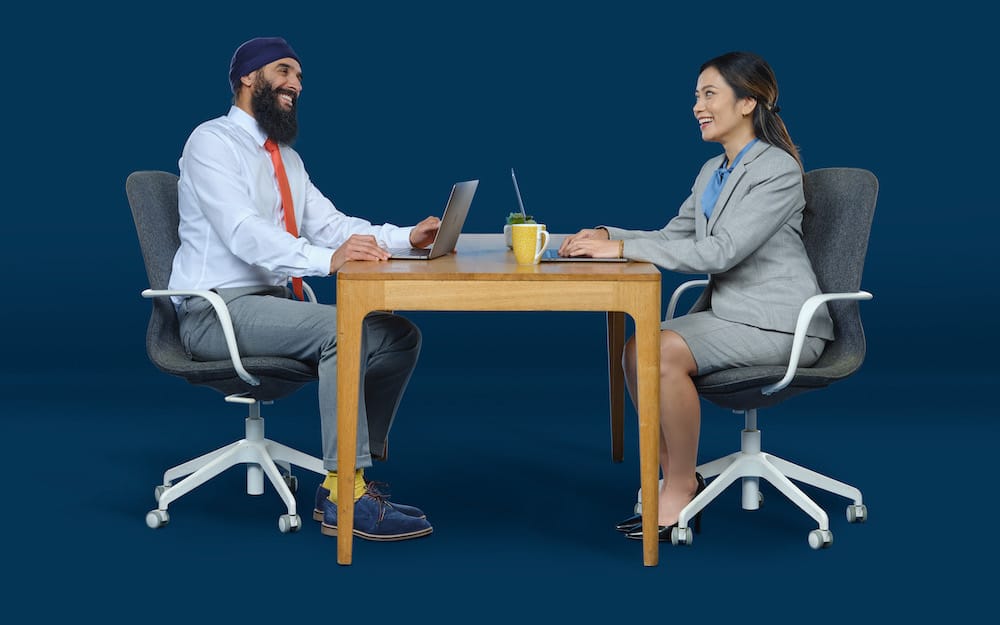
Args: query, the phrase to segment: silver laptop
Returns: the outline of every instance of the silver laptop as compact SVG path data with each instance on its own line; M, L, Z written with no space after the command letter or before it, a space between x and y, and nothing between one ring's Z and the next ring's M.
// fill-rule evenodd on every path
M557 250L551 249L547 249L542 255L539 260L542 262L628 262L628 258L596 258L584 256L568 257L560 256ZM526 215L522 198L513 168L511 168L511 174L521 213Z
M390 259L411 260L429 260L448 254L454 250L468 213L474 195L478 186L479 180L472 180L456 183L453 187L441 219L440 225L432 246L428 248L397 248L389 249Z
M628 258L598 258L587 256L578 256L572 257L559 255L557 250L547 249L540 258L540 262L592 262L617 263L628 262Z

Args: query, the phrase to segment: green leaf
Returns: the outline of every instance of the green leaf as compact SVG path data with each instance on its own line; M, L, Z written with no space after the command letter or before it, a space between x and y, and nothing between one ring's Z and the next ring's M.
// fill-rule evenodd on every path
M506 224L512 224L527 223L531 224L536 223L532 215L528 215L527 218L519 212L510 212L506 219Z

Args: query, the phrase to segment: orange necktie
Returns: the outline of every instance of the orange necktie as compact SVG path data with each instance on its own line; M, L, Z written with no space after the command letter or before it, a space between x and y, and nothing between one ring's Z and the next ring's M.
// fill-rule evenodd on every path
M271 139L266 139L264 146L270 154L273 164L281 196L281 219L287 230L293 237L298 237L290 187L283 164L278 144ZM302 281L302 277L292 277L293 290L297 298L304 301Z

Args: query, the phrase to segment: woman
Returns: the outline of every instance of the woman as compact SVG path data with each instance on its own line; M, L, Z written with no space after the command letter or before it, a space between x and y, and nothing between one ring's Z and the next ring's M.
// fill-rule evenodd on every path
M720 143L725 152L703 164L690 195L663 230L637 231L602 226L583 230L566 238L558 252L564 256L621 257L651 262L672 271L710 275L710 283L692 313L663 322L661 334L660 395L660 464L663 477L658 508L659 541L667 541L682 509L705 487L696 471L700 418L699 398L692 377L735 366L787 364L800 305L819 289L800 235L804 202L802 162L779 114L777 81L767 61L749 52L730 52L702 64L698 77L693 110L704 140ZM824 307L813 317L799 363L804 367L814 363L833 334L832 320ZM634 338L627 343L623 360L627 387L634 401L636 396L636 354ZM620 522L617 528L633 539L642 539L641 520L637 515ZM696 517L694 527L698 531L701 519Z

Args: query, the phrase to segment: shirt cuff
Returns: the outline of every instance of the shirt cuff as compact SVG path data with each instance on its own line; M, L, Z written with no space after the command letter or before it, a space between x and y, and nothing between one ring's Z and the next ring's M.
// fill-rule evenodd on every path
M410 237L413 227L395 227L390 229L388 227L385 235L386 244L391 248L411 248Z
M325 276L330 274L330 270L331 262L334 250L328 248L315 246L310 246L307 253L309 262L310 271L309 275Z

